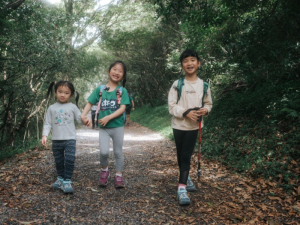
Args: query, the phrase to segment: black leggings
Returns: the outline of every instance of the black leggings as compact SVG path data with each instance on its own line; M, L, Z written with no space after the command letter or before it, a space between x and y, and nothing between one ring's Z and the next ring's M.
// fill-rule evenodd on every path
M173 132L176 145L177 152L177 156L178 164L180 172L179 183L182 184L187 184L188 175L189 175L191 157L194 151L195 144L197 139L198 130L185 131L181 130L173 129Z

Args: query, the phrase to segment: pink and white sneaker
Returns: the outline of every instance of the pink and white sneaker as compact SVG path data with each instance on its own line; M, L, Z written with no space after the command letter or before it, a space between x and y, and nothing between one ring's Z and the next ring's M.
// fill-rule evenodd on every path
M115 187L118 188L124 188L125 186L124 182L123 177L119 176L115 176Z
M99 185L103 187L106 187L108 183L108 179L110 176L110 175L109 171L105 171L101 170L100 174Z

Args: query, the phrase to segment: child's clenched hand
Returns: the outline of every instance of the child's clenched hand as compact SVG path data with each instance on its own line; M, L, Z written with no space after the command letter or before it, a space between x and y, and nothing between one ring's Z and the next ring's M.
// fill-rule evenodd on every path
M90 119L85 116L81 116L81 120L84 125L89 126L92 124L92 123L91 119Z
M87 119L85 125L87 126L91 126L92 124L92 120L91 119Z
M45 147L47 147L47 143L46 145L47 141L47 136L44 135L42 138L42 145Z
M109 116L107 116L103 117L103 118L98 120L98 124L100 124L102 126L106 126L106 125L110 120Z
M199 108L201 109L197 110L200 114L200 116L205 115L209 112L208 111L207 108Z

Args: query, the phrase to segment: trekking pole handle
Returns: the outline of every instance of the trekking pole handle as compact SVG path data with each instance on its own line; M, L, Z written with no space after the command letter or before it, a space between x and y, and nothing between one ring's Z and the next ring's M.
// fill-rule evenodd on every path
M195 111L194 110L196 111L200 109L200 107L194 107L196 108L191 108L186 110L183 114L183 118L184 117L191 111Z
M200 122L202 121L202 114L198 119L197 121ZM197 107L198 109L197 110L202 108L204 107Z

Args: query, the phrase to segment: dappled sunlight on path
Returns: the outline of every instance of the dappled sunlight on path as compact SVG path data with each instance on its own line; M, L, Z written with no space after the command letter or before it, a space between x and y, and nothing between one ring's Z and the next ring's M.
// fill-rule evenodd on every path
M126 135L125 133L124 137L124 141L151 141L162 140L163 138L163 137L157 134L140 135L135 136L131 135Z

